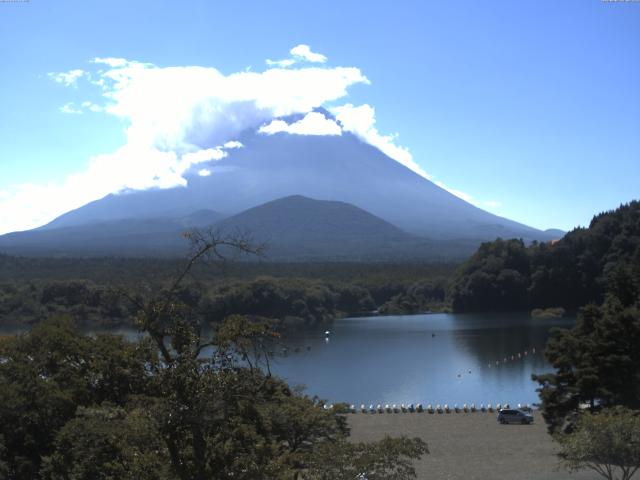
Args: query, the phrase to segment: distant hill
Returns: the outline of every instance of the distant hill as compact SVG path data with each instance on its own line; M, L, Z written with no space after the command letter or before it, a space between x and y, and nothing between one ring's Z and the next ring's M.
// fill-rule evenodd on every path
M174 255L183 253L188 246L180 233L193 227L204 227L224 233L248 233L256 243L265 243L267 247L266 259L281 261L367 261L423 259L428 260L458 260L466 257L473 251L474 245L467 241L448 242L428 240L405 232L393 225L359 208L343 202L315 200L301 196L292 196L269 202L224 219L214 212L203 211L178 219L118 220L79 226L43 229L0 236L0 250L13 254L46 255L131 255L135 256Z
M173 254L185 250L185 243L180 234L186 230L212 225L224 217L220 213L210 210L199 210L189 215L173 218L161 218L123 219L90 223L89 224L46 229L42 228L23 232L16 232L0 236L0 250L12 254L45 256L46 255L62 255L66 256L83 255L160 255Z

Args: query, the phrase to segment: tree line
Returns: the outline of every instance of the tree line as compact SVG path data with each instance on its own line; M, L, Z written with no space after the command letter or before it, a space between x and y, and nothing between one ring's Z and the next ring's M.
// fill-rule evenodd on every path
M615 210L596 215L592 220L588 228L576 228L557 242L525 244L521 239L501 240L484 243L472 257L459 267L451 281L448 298L453 311L529 310L535 308L562 307L572 312L589 303L601 304L604 300L607 290L615 284L631 285L640 274L640 212L640 202L633 201Z

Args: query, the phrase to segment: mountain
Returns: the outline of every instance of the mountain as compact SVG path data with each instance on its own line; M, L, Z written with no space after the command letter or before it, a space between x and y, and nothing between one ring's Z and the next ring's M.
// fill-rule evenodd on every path
M295 244L294 238L300 230L285 222L283 228L265 227L285 220L273 217L274 210L284 210L301 221L305 219L304 210L318 208L318 204L302 201L301 196L329 202L343 202L322 204L322 212L306 212L306 218L325 215L319 224L305 224L304 242L298 245L325 245L322 255L350 253L359 258L377 250L364 246L368 239L356 243L357 235L366 236L374 221L364 222L365 214L377 219L381 239L393 243L390 229L395 229L397 236L428 243L434 256L459 256L461 252L470 252L481 242L499 237L546 241L559 238L558 231L541 231L482 210L451 194L349 133L332 136L278 134L270 135L247 131L239 139L243 148L228 150L224 159L199 164L185 174L187 185L168 189L131 190L107 196L64 214L49 223L30 232L14 233L0 237L0 248L7 251L67 253L73 254L74 249L91 254L109 253L130 254L141 251L146 254L174 251L181 241L174 235L186 227L210 225L225 217L229 218L226 225L246 225L246 229L266 233L273 245L290 245L280 252L285 258ZM357 245L363 250L341 248L330 252L329 246ZM286 203L268 203L291 196ZM332 224L331 215L345 215ZM198 174L203 168L211 172L207 177ZM313 257L316 251L311 249L305 252ZM355 222L353 231L346 219ZM397 243L389 250L398 252ZM361 215L353 214L357 207ZM296 254L305 255L299 248ZM414 251L407 246L406 252Z
M120 254L124 255L141 254L149 255L183 251L186 245L180 234L185 230L209 226L222 219L224 215L211 210L199 210L187 215L176 218L129 218L96 222L80 225L65 226L58 228L42 228L0 236L0 251L16 254L37 255L89 255Z
M285 261L355 261L430 259L447 260L465 258L475 247L468 242L433 241L407 233L386 221L350 204L336 201L321 201L299 196L291 196L269 202L224 219L214 212L201 211L180 219L116 220L80 225L20 232L0 237L0 249L10 253L46 255L94 255L98 254L139 255L173 255L183 253L188 245L181 234L192 227L206 228L225 233L248 233L256 244L266 244L266 259Z
M273 200L293 195L302 195L316 199L340 201L352 204L397 226L405 231L434 239L456 239L491 240L497 237L549 240L553 235L486 212L449 193L390 158L376 148L347 133L337 136L292 135L285 133L270 135L247 132L238 139L245 147L228 151L227 158L207 164L200 164L187 174L188 187L134 191L109 195L63 215L44 227L49 229L129 218L176 218L204 208L221 212L229 216ZM203 178L194 171L207 167L212 174Z

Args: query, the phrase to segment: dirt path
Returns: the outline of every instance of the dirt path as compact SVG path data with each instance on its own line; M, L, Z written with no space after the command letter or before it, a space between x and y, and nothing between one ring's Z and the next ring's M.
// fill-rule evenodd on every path
M368 441L380 439L386 434L394 436L405 435L411 437L420 437L428 443L430 452L415 464L419 479L450 480L593 480L601 478L589 471L571 474L559 469L555 446L546 432L546 428L540 416L536 415L534 425L501 425L497 423L495 413L469 413L433 414L423 413L367 414L358 413L347 416L352 430L352 439L356 441Z

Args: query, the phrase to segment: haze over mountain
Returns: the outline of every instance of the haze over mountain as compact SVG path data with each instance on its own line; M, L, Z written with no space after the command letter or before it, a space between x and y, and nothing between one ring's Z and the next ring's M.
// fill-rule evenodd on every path
M387 222L359 208L343 202L314 200L303 196L291 196L262 204L230 217L221 219L221 215L211 211L200 211L190 216L178 218L125 219L102 221L95 223L13 233L0 237L0 250L11 254L42 255L91 255L159 256L184 254L188 245L182 233L195 228L233 235L237 234L248 235L254 244L265 244L266 250L265 259L283 261L377 261L400 260L458 260L466 257L474 251L476 243L467 241L434 241L407 233Z
M347 202L387 221L407 232L434 239L492 240L497 237L545 240L557 237L557 232L544 232L481 210L439 187L348 132L344 131L339 135L298 135L286 133L267 134L247 131L238 139L244 147L228 151L225 158L198 165L185 175L188 185L184 187L130 191L109 195L63 215L41 228L48 230L125 219L177 218L188 216L198 210L213 210L229 216L260 204L291 195L302 195L317 199Z

